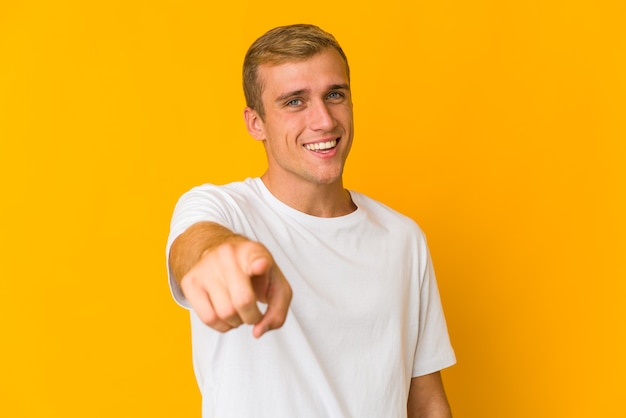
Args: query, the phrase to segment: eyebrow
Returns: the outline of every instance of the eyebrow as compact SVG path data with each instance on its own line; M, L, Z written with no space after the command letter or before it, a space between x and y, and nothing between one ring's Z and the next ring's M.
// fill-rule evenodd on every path
M281 102L289 98L302 95L310 92L310 89L300 89L298 90L290 91L282 94L275 99L275 102ZM336 84L330 85L328 89L329 91L334 90L345 90L349 91L351 89L347 83L343 83L341 84Z
M296 90L284 93L279 96L275 99L275 102L281 102L289 98L302 95L310 91L306 89L299 89L301 90Z
M350 90L349 84L345 83L341 83L343 84L335 84L330 86L329 90Z

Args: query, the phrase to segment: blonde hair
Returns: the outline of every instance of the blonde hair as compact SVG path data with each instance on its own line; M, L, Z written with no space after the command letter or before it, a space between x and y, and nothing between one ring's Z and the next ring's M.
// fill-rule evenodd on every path
M265 64L278 65L288 62L303 61L328 48L335 49L340 55L345 63L347 74L349 81L349 67L346 55L333 35L314 25L306 24L295 24L293 25L276 27L260 37L251 45L246 54L243 67L243 88L247 106L258 112L261 118L264 119L264 110L262 100L263 87L258 78L258 67Z

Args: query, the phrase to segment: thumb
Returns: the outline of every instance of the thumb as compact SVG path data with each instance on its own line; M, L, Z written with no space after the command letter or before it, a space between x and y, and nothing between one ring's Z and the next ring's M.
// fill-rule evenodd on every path
M277 276L270 284L267 290L267 308L261 321L254 326L253 331L254 337L258 338L270 330L280 328L285 322L292 297L292 288L284 278L279 268L275 267L273 274Z
M258 257L250 262L249 267L249 276L257 276L265 274L268 270L270 264L268 258L264 257Z
M258 257L250 262L248 268L248 272L255 295L257 300L266 304L268 297L268 292L270 287L271 279L270 275L271 265L270 259L266 257Z

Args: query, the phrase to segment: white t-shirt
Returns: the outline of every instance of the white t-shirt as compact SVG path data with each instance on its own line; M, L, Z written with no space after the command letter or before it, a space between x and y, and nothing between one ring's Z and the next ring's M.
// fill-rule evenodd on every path
M193 359L196 376L203 398L203 417L245 418L338 417L406 417L408 393L411 378L440 370L455 363L429 253L423 233L412 220L359 193L350 192L357 210L347 215L334 218L319 218L299 212L276 199L258 177L222 186L206 185L194 188L182 196L174 211L167 248L167 255L173 240L190 226L201 221L213 221L249 238L263 243L269 250L293 289L293 298L285 325L255 340L248 324L226 333L219 333L206 326L191 311ZM170 285L174 298L183 306L189 306L170 273Z

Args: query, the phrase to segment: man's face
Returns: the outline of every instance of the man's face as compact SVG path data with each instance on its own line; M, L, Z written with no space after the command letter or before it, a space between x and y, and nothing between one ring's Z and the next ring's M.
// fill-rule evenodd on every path
M348 78L345 64L338 52L333 49L327 49L304 61L287 63L273 66L266 65L260 66L258 72L259 80L263 86L262 100L265 111L265 121L258 119L259 129L256 138L264 141L268 159L268 175L272 181L297 186L306 184L331 184L341 180L344 165L351 146L353 135L353 120L352 103Z

